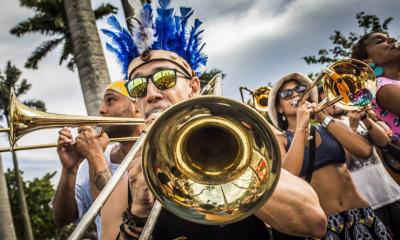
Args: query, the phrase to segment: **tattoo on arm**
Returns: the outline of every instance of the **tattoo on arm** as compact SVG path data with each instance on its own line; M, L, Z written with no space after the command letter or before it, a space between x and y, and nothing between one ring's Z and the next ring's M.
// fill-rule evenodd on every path
M95 185L98 191L101 191L105 186L111 177L111 175L108 169L106 169L106 170L98 172L95 175Z

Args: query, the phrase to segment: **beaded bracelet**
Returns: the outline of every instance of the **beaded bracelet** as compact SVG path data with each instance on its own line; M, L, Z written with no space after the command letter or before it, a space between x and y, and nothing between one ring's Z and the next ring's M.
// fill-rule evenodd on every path
M147 221L147 216L146 218L142 218L135 215L131 213L131 204L129 204L127 209L123 212L122 216L122 220L124 224L126 224L129 230L135 233L141 234L134 229L136 228L143 228L145 225Z

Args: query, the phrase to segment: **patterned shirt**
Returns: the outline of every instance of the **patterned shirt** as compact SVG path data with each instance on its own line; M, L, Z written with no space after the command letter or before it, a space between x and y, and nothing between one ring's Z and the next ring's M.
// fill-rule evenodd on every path
M381 106L380 106L375 98L372 102L373 109L379 119L380 119L390 126L391 129L393 133L399 136L400 136L400 116L390 112L386 110ZM381 87L388 85L396 85L400 86L400 81L391 79L384 77L381 77L377 78L377 93Z

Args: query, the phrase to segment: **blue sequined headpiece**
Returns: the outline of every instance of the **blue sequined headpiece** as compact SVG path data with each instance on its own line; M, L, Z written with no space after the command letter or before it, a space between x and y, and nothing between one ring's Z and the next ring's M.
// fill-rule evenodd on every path
M185 60L192 70L199 75L199 68L207 63L207 56L201 52L205 44L201 42L200 34L204 31L198 29L202 23L199 19L194 19L194 24L188 32L187 29L187 24L194 11L190 8L186 7L180 7L180 16L175 16L173 8L168 8L170 0L158 0L160 7L156 9L157 17L153 18L151 4L144 4L140 14L139 19L132 19L129 31L121 26L115 16L108 17L108 22L113 30L101 29L104 34L111 38L111 43L106 43L106 48L115 54L122 68L125 79L128 79L128 71L130 63L147 50L164 50L173 52Z

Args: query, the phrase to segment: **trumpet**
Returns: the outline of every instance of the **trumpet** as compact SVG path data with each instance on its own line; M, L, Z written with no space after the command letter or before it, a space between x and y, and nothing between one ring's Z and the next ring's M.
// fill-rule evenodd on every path
M106 126L113 125L137 125L144 124L144 119L136 118L105 117L92 117L72 115L58 114L44 112L30 108L19 101L13 92L10 93L10 107L9 116L10 128L0 128L0 132L7 132L9 136L10 147L6 148L0 148L0 152L25 150L55 147L58 145L56 144L47 144L23 146L17 146L16 144L19 139L25 135L36 130L54 128L60 128L65 126L72 127L76 127L86 125ZM113 142L130 141L137 140L137 137L126 137L124 138L112 138L109 140Z
M320 102L314 112L317 113L334 104L345 110L357 110L369 104L371 101L376 91L375 84L375 76L373 70L364 62L354 59L346 59L337 62L326 68L315 78L312 85L309 86L301 96L293 100L292 104L296 105L310 93L311 89L317 85L323 79L323 87L324 91L327 96L325 99Z

